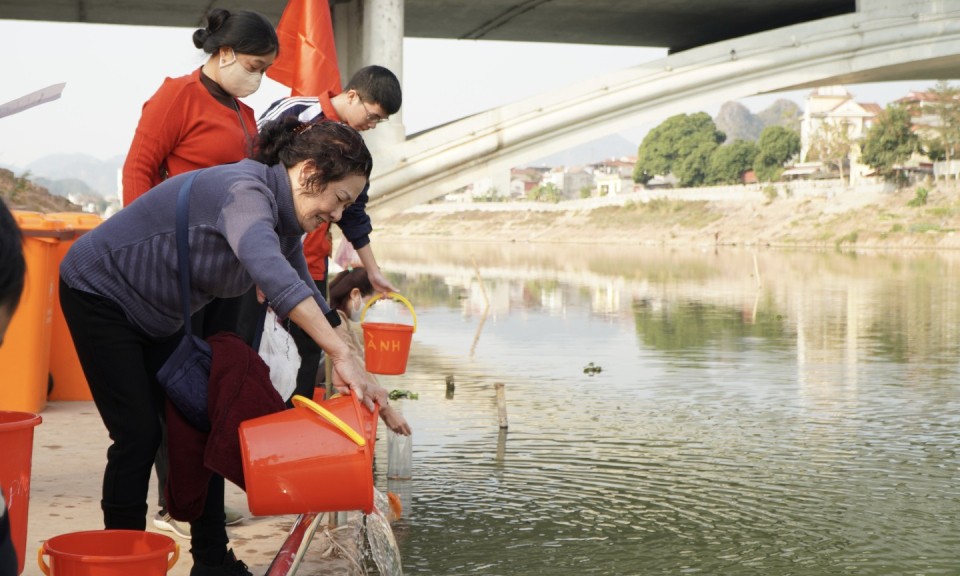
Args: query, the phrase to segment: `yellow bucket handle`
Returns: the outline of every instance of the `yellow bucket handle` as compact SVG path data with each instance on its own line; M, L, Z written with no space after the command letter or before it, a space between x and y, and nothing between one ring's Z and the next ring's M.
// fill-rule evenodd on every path
M178 561L180 550L178 543L174 543L175 547L172 556L168 562L168 571L173 568L177 561Z
M42 544L38 550L38 555L37 560L40 568L44 575L50 576L50 568L44 561L44 547Z
M413 323L413 331L416 332L417 322L416 314L412 305L407 299L398 293L393 292L389 292L386 296L399 301L406 305L412 315ZM378 299L384 297L383 293L377 293L370 299L369 299L362 309L360 317L360 321L363 322L366 313L370 306Z
M313 411L325 419L358 445L363 448L366 444L366 440L350 426L343 421L338 417L312 400L300 395L294 395L291 400L294 406L307 408Z

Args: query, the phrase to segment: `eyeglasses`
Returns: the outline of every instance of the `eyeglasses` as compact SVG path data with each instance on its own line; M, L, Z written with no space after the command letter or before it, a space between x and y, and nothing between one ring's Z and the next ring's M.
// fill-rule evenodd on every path
M361 96L357 93L357 97L363 107L366 114L365 122L372 122L378 124L388 121L388 118L384 118L377 114L371 113L364 102Z

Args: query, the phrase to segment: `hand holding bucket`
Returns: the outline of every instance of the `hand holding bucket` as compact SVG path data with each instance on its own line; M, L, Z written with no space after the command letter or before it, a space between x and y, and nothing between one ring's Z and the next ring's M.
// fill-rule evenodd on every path
M360 320L364 336L365 364L367 371L376 374L391 375L404 374L406 367L413 333L415 332L417 323L416 314L410 302L398 293L391 292L386 295L405 304L410 311L413 321L413 325L389 323L364 322L365 315L370 306L383 295L378 293L367 302L362 310Z

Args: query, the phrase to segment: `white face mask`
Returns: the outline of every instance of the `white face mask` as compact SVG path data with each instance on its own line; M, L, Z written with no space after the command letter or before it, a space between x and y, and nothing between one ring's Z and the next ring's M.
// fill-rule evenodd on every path
M362 297L356 300L356 306L353 305L354 300L351 300L351 311L350 318L352 322L360 322L362 309L363 309L363 301Z
M221 57L219 65L220 73L220 86L229 94L238 98L242 98L250 95L257 91L260 85L263 74L260 72L249 72L239 62L234 52L232 61L227 62Z

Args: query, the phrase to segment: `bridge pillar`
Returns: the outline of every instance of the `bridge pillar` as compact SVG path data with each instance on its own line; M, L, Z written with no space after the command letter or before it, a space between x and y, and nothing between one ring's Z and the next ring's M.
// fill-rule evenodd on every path
M394 73L402 83L403 44L404 30L404 0L341 0L332 4L335 38L342 79L344 86L359 68L374 64L386 67ZM364 133L364 138L373 150L377 160L387 160L383 156L396 144L405 140L405 128L402 124L402 109L391 117L390 121Z
M353 73L364 65L362 61L362 0L341 0L330 3L339 68L341 76L341 84L346 85Z
M363 35L363 59L366 65L374 64L386 67L394 73L402 83L403 44L404 32L404 0L364 0ZM398 144L405 140L405 129L403 125L402 108L386 122L371 131L365 132L365 140L377 158L385 159L388 155L393 163L392 153Z

